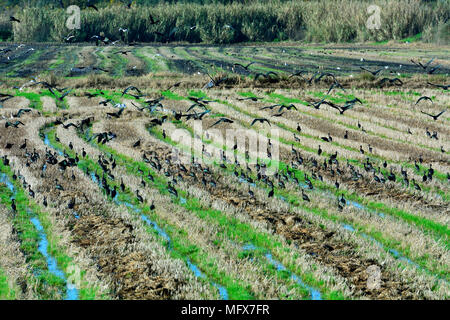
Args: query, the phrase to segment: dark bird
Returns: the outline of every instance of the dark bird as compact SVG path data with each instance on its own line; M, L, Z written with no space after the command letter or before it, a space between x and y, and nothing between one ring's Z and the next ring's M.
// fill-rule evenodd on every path
M338 82L336 81L332 83L327 93L326 92L327 96L334 88L338 88L344 91L344 92L346 91L345 88Z
M432 74L437 70L439 69L441 65L437 65L427 71L428 74Z
M73 127L77 129L79 128L79 126L71 122L72 123L69 123L65 125L63 125L64 130L65 129L69 129L67 128Z
M363 67L360 67L360 69L361 69L368 72L374 76L375 76L384 69L381 68L379 69L378 70L374 71L369 70Z
M417 105L420 101L424 100L428 100L433 103L432 99L430 97L426 96L423 96L421 97L417 100L415 104Z
M104 106L107 106L108 103L113 101L111 100L113 99L106 99L108 100L103 100L98 103L102 105Z
M226 76L221 77L218 79L217 80L213 78L210 74L206 72L207 76L208 75L210 79L210 81L203 87L207 89L220 85L220 84L228 79L228 77Z
M140 203L143 203L144 201L143 197L139 194L139 190L136 190L136 197Z
M444 110L439 113L440 114L434 115L430 114L423 111L420 112L422 113L429 116L433 118L434 122L435 121L447 110L445 108Z
M412 58L410 61L417 66L421 67L422 69L426 70L430 64L434 61L434 58L430 59L426 64L422 64L419 60L419 62L415 62Z
M332 142L332 138L328 132L328 137L321 137L322 140L326 142Z
M309 73L305 70L302 70L295 72L290 75L289 78L297 76L303 77L301 78L305 79L302 75L302 74L307 73Z
M89 3L91 2L89 0L86 6L87 8L91 8L98 12L99 11L97 7L93 4Z
M16 118L20 118L22 114L27 113L33 111L30 109L19 109L17 113L12 115L14 116L12 117Z
M444 90L448 90L450 86L450 85L445 85L435 84L428 82L426 83L429 84L429 85L444 89Z
M269 120L264 118L256 118L252 121L251 126L252 126L257 122L263 123L266 122L270 125L268 126L271 126L271 124Z
M131 50L122 50L114 53L117 54L127 55L127 53L131 53Z
M24 127L24 124L20 121L16 121L12 123L12 122L7 121L5 124L5 128L11 127L18 128L19 125L23 125Z
M334 74L328 72L326 73L321 73L317 78L314 76L308 81L310 84L313 79L314 79L314 82L319 82L322 78L327 77L331 77L335 83L336 81L337 83L337 80L335 76L334 75ZM318 74L317 72L316 77Z
M75 199L73 198L69 201L68 205L68 209L72 209L70 210L74 209L75 203Z
M13 16L10 16L10 21L13 22L17 22L19 23L22 22Z
M272 110L276 107L280 107L282 105L280 104L274 104L276 105L267 106L260 108L260 110L264 110L268 109Z
M150 20L150 24L153 25L154 25L160 22L160 20L156 20L156 22L153 17L154 16L149 15Z
M166 91L170 90L170 89L175 87L179 87L182 82L178 82L174 84L169 87L164 91Z
M122 114L125 108L121 108L119 111L111 113L107 113L107 116L116 118L120 118L120 117Z
M139 147L141 143L141 140L140 139L133 144L133 148Z
M123 95L127 94L128 91L133 90L137 91L140 95L141 93L141 91L136 87L134 86L130 86L128 87L122 92L122 96L125 96Z
M243 101L248 100L255 101L255 102L259 100L260 99L262 98L254 97L247 97L245 98L240 98L236 99L239 101Z
M250 66L256 62L251 62L246 65L245 66L239 63L234 63L233 65L234 67L239 66L246 70L248 70L249 66Z
M305 195L303 188L302 190L302 199L305 201L310 202L310 200L308 196L307 195L306 193Z
M221 117L223 118L221 118L209 127L208 129L218 124L223 122L226 123L232 123L235 121L225 118Z
M284 109L291 110L291 109L298 110L295 106L295 105L291 103L292 104L287 105L283 105L279 108L278 112L280 112Z
M325 102L325 98L317 102L309 102L308 104L316 109L319 109L320 107L320 105L325 104L332 106L335 106L334 103L326 101Z
M379 85L381 86L387 82L390 84L393 84L399 86L403 85L403 82L398 78L391 78L393 79L388 78L384 78L380 80Z
M70 89L65 92L59 97L52 91L51 91L56 98L60 101L63 101L64 97L65 97L74 89Z

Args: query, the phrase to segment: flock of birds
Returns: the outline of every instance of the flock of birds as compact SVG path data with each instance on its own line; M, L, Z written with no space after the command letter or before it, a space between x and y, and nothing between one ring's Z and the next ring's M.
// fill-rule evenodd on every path
M293 182L299 185L294 169L301 165L310 167L311 176L305 174L304 179L307 189L314 190L313 180L322 180L325 175L335 180L335 187L339 189L341 182L337 179L359 181L369 181L373 179L376 183L383 184L387 181L397 182L394 165L389 167L389 174L385 177L377 163L367 158L364 164L365 173L360 171L348 162L346 166L342 167L337 159L337 152L331 155L321 163L314 157L306 158L292 145L290 166L286 172L277 172L272 179L264 174L265 165L258 162L254 171L247 164L244 168L238 161L236 154L234 160L234 175L250 183L254 183L254 176L269 188L268 196L273 197L275 184L280 188L286 188L286 182ZM142 159L159 172L163 171L166 176L172 179L166 188L171 194L178 197L178 193L175 187L177 181L182 180L188 176L196 181L201 181L204 186L216 186L218 177L214 177L210 174L211 168L206 165L202 166L193 160L190 170L182 165L177 168L185 173L184 178L175 170L164 171L164 163L171 165L167 158L163 160L155 153L150 153L152 157L148 158L147 153L143 150ZM45 165L57 165L61 172L65 172L68 168L77 166L80 160L80 156L70 157L65 151L62 156L55 152L48 150L43 155L35 150L31 152L27 150L27 140L17 148L23 151L27 167L37 162L40 158L45 158ZM188 97L193 103L184 114L173 110L170 115L175 119L200 119L212 111L207 106L214 101L196 97ZM102 178L97 172L93 173L108 196L115 197L119 191L116 185L110 187L105 176L114 181L113 171L116 167L116 162L112 157L108 160L101 156L97 161L102 169ZM170 110L162 104L164 96L154 99L147 99L141 107L133 104L137 110L142 112L147 111L153 115L156 110L165 111ZM94 121L94 117L89 117L77 123L70 122L65 124L63 120L57 120L54 125L62 125L64 129L73 127L80 131L85 129ZM102 132L91 136L88 141L96 139L97 143L104 144L116 138L116 134L112 132ZM122 97L126 94L133 96L137 99L148 98L140 89L134 86L130 86L122 92ZM411 185L417 190L422 190L414 178L410 180L406 171L401 167L402 182L407 186ZM278 111L297 109L294 104L288 105L277 104L260 109L278 109ZM151 127L160 126L170 118L168 114L150 120ZM35 193L30 185L19 172L13 178L22 180L22 184L28 191L33 198ZM124 114L125 106L119 105L120 109L116 112L105 112L106 118L119 118ZM423 182L433 180L434 170L430 164L429 169L423 172ZM221 117L207 129L222 124L230 124L235 121L225 117ZM250 124L251 127L257 123L272 125L268 118L254 118ZM5 122L5 128L17 128L24 123L19 120ZM356 103L363 104L360 99L356 98L337 109L341 111ZM45 82L38 83L56 93L68 88L59 89ZM317 109L323 104L338 108L333 104L323 100L310 104ZM344 196L340 195L337 201L340 210L347 204ZM221 167L226 169L230 162L223 151ZM27 113L32 109L21 109L11 117L18 118ZM333 137L329 134L320 138L325 142L333 142ZM302 200L309 202L310 198L302 187ZM75 207L75 198L71 198L67 206L70 210ZM86 91L85 96L91 98L103 95L101 91L95 95ZM141 138L130 147L142 149ZM145 201L137 189L135 192L137 199L141 202ZM271 145L270 138L266 157L271 158ZM61 184L55 179L55 189L63 190ZM258 101L258 97L241 98L241 101L247 100ZM7 142L5 149L12 149L15 144ZM254 194L249 185L248 192L250 198L254 198ZM321 157L323 150L319 144L317 154ZM87 156L86 152L83 147L81 154L82 159ZM125 186L122 179L119 190L124 191ZM194 112L188 113L197 108L204 110L200 113ZM4 155L3 160L6 164L10 163L8 157ZM302 128L299 123L296 130L301 134ZM202 152L207 155L206 146L202 145ZM105 100L99 103L106 105L112 101ZM415 160L415 167L419 173L420 168ZM388 168L386 161L382 164L382 168ZM360 150L363 155L366 151L360 145ZM68 148L75 149L71 141ZM428 99L421 97L417 103ZM43 198L43 204L47 205L47 199ZM76 180L73 172L70 178ZM167 137L163 129L163 139ZM423 159L419 156L419 162L423 163ZM437 120L440 115L436 115L433 119ZM369 144L369 153L373 149ZM145 187L145 180L140 183ZM347 130L344 138L348 138ZM296 141L300 139L294 134ZM198 177L199 171L203 177ZM13 211L15 204L13 201L12 207ZM154 209L153 201L150 206ZM55 136L56 142L60 139ZM249 156L246 151L246 160Z
M397 181L393 165L386 178L379 167L368 158L364 164L365 174L348 163L345 168L339 166L336 152L321 164L313 157L306 159L292 146L291 168L307 164L312 167L311 177L305 175L304 179L309 189L313 189L312 179L323 180L322 174L335 179L335 187L339 190L340 183L336 176L344 177L347 173L352 181L367 180L367 174L371 175L369 179L382 184L388 181ZM317 110L326 105L335 110L341 115L358 105L363 106L363 101L358 98L347 100L342 105L332 102L327 97L334 90L346 91L345 87L340 83L332 72L315 72L309 78L307 69L290 73L289 79L296 77L303 80L310 85L324 81L331 84L322 100L308 102L309 106ZM283 189L288 181L298 182L293 170L288 169L286 173L278 172L273 180L263 174L264 164L258 163L254 173L250 167L243 168L235 158L235 175L250 182L254 174L269 187L269 197L273 196L275 183ZM59 154L47 150L44 156L35 151L28 152L26 141L18 147L23 151L28 166L42 158L50 165L57 165L62 172L69 167L77 166L80 159L78 154L73 158L64 153L61 161ZM185 112L170 111L174 120L201 120L212 112L208 106L212 101L196 97L187 97L192 103ZM109 186L104 175L114 180L113 170L116 166L114 159L99 158L98 162L103 171L103 179L96 171L95 175L108 195L114 198L118 191L116 186ZM44 81L31 80L17 89L21 90L27 86L43 86L59 101L63 101L74 90L70 88L61 88ZM254 72L249 68L257 62L251 62L247 64L234 63L232 71L236 72L238 68L254 74L254 81L279 81L280 75L272 70L266 73ZM148 111L152 114L158 109L164 112L170 109L163 105L164 96L143 101L140 106L132 104L140 112ZM403 86L402 79L385 77L378 80L377 77L382 74L383 68L372 70L361 65L360 69L371 74L380 88L386 85ZM272 110L271 117L282 117L289 111L298 109L295 105L283 103L260 107L260 110ZM98 103L104 106L111 105L120 109L115 112L106 112L106 118L122 118L126 106L122 104L114 104L113 99L105 99ZM5 128L18 128L25 125L19 119L25 113L31 112L31 109L21 109L5 122ZM54 125L62 125L65 130L71 127L82 130L95 119L91 116L77 124L72 122L64 124L62 120L55 121ZM97 143L104 144L118 137L114 132L101 132L91 137L89 141L96 139ZM127 95L139 100L149 97L135 86L129 86L122 92L122 96ZM426 73L433 74L441 65L432 66L433 59L425 63L411 61ZM203 88L210 88L218 86L228 80L227 75L216 79L206 72L210 80ZM143 152L143 160L159 171L162 170L161 159L154 155L150 160ZM272 126L271 118L256 117L249 124L250 128L256 124ZM220 116L208 129L223 124L232 124L235 120ZM177 177L174 170L168 176L174 178L167 188L171 194L178 195L175 186ZM151 126L160 126L170 118L168 114L150 120ZM205 172L210 172L210 168L206 166L200 169L203 173L202 181L204 185L215 185L216 181L206 179ZM447 111L445 109L436 114L421 110L421 113L436 121ZM423 182L432 180L434 172L432 165L423 175ZM428 102L435 103L431 97L422 96L416 101L416 105ZM14 97L13 95L0 93L0 109L2 103ZM84 92L84 96L90 99L105 94L101 91L97 93ZM24 187L28 188L30 195L35 196L31 187L19 173L16 178L22 178ZM410 186L410 182L406 171L401 167L404 185ZM426 132L428 138L439 140L437 131L429 132L427 127ZM92 38L107 44L115 44L105 37L93 36ZM237 100L255 102L262 99L258 97L245 97ZM431 86L447 90L450 85L426 83ZM331 143L333 139L329 132L327 136L320 137L321 141ZM360 154L372 153L373 149L369 143L367 152L360 146ZM135 148L142 148L141 138L131 145ZM338 200L339 207L345 206L345 200L342 195ZM310 201L309 197L302 188L302 200ZM221 167L226 168L227 159L223 153ZM269 138L269 145L266 156L271 159L271 144ZM413 178L411 183L417 191L420 187ZM317 155L321 156L323 152L320 143L317 150ZM120 50L115 53L126 55L130 50ZM12 49L2 49L0 54L5 55ZM14 144L7 142L5 149L13 148ZM151 25L160 23L150 16ZM179 86L181 81L170 86L167 90ZM68 203L68 208L73 208L75 199ZM349 138L348 130L344 132L344 140ZM120 27L119 32L125 34L128 30ZM297 124L296 132L301 133L301 125ZM136 189L137 199L144 200ZM87 8L98 9L88 2ZM123 191L125 187L122 180L119 188ZM365 130L358 121L358 128L365 132ZM18 19L11 17L11 21L21 23ZM83 148L81 156L86 158L86 153ZM294 140L300 141L299 137L294 133ZM3 159L5 163L10 162L5 155ZM249 188L249 195L253 198L253 191ZM66 40L72 40L74 35L69 35ZM207 153L205 145L202 149L203 153ZM199 164L192 163L195 168L199 168ZM62 188L56 181L56 189ZM163 129L163 138L167 137ZM388 168L385 161L382 166ZM190 173L186 168L182 172ZM73 143L68 146L73 150ZM441 152L446 152L441 145ZM100 68L94 69L109 72ZM407 133L412 134L409 128ZM72 173L72 179L76 178Z

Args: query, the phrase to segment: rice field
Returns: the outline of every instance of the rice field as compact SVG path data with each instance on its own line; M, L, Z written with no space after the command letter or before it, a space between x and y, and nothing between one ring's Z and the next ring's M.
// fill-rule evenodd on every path
M449 298L449 267L450 99L448 91L449 47L416 43L307 45L285 43L220 46L193 44L114 46L0 43L0 299L77 300L103 299L192 300L264 300L275 299L298 300L443 300Z

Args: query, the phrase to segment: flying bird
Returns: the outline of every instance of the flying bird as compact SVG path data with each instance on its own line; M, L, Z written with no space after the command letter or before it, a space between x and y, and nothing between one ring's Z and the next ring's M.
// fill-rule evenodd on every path
M125 109L126 108L122 108L117 112L111 113L107 113L107 116L116 118L120 118L120 117Z
M294 76L299 76L304 79L305 79L302 75L302 74L307 73L309 73L305 70L302 70L295 72L290 75L289 78L296 77Z
M428 82L427 83L427 84L440 88L445 89L443 90L448 90L450 86L450 85L445 85L435 84Z
M257 122L263 123L266 122L270 125L268 126L271 126L271 124L269 120L264 118L256 118L252 121L251 126L252 126Z
M278 112L280 112L284 109L290 110L293 109L298 110L295 106L295 105L291 103L292 104L287 105L283 105L279 108Z
M141 93L141 91L136 87L134 86L130 86L128 87L122 92L122 96L125 96L123 95L127 94L128 91L133 90L137 91L140 95Z
M424 100L428 100L433 103L432 99L429 97L427 96L423 96L419 98L415 104L417 105L420 101Z
M89 0L86 6L87 8L91 8L98 12L99 11L97 7L93 4L89 3L91 2Z
M23 125L24 127L24 124L20 121L11 122L7 121L5 124L5 128L11 127L18 128L19 125Z
M361 69L368 72L374 76L375 76L380 72L384 69L383 68L377 69L379 70L372 71L367 69L363 67L360 67L360 69Z
M150 24L153 25L154 25L160 22L160 20L155 21L153 17L154 16L149 15L150 20Z
M250 66L256 62L251 62L246 65L243 65L239 63L235 63L234 62L233 67L239 66L246 70L248 70L249 66Z
M17 113L12 116L15 118L20 118L22 114L27 113L33 111L30 109L19 109Z
M219 125L218 124L223 122L228 123L232 123L235 121L225 118L220 118L220 119L210 126L208 129L215 126L215 125Z
M446 110L445 108L444 110L439 113L440 114L434 115L430 114L426 112L422 111L420 112L422 113L431 117L432 117L435 122Z

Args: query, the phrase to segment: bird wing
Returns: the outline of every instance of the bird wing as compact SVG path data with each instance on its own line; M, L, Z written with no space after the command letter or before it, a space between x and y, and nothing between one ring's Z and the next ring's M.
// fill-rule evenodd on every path
M444 110L440 112L440 113L435 116L435 118L437 118L443 114L446 110L445 108Z
M342 111L341 107L331 102L324 101L323 104L329 105L331 107L336 109L340 112L342 112Z
M221 119L220 119L210 126L208 129L222 122L223 121L224 121L222 117Z
M428 113L423 111L420 112L431 117L432 117L434 116Z
M269 120L264 118L265 119L262 119L261 123L262 122L266 121L269 125L270 127L271 125L271 124Z
M427 68L434 60L434 58L433 58L425 64L425 68Z
M67 91L60 97L61 100L70 93L73 89L71 89Z
M417 104L422 100L430 100L432 103L432 99L426 96L423 96L419 98L416 103Z

